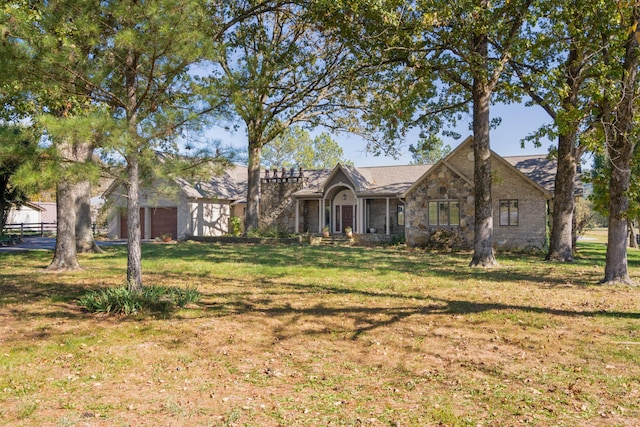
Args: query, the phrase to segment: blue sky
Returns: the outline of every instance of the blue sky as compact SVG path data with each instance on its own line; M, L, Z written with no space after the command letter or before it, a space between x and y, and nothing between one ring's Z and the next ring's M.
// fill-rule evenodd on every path
M549 116L538 106L526 107L521 104L500 105L491 106L491 117L501 117L502 121L498 128L491 130L491 146L493 151L502 156L541 154L546 154L552 141L543 141L539 149L529 143L522 149L519 141L534 132L542 125L550 122ZM417 142L418 131L409 134L404 145L401 149L402 153L398 160L391 157L380 156L376 157L366 151L366 143L357 137L344 134L333 135L334 139L340 144L344 152L344 157L350 160L357 166L380 166L408 164L412 159L408 149L409 144ZM221 140L224 145L230 145L237 148L246 149L246 136L243 128L236 131L228 131L219 128L206 134L208 138ZM469 129L471 121L471 115L467 115L459 124L455 131L463 136L457 140L446 137L442 137L445 143L454 148L473 132Z

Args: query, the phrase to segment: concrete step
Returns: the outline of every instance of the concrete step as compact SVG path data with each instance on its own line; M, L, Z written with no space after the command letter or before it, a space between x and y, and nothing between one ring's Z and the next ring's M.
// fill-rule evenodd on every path
M343 235L332 235L328 237L323 236L320 242L320 245L340 245L347 246L352 244L352 239L349 238Z

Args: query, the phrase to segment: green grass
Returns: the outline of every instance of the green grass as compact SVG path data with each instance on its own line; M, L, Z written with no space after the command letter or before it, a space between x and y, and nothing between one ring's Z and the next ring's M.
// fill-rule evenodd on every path
M235 245L187 243L143 246L144 281L156 300L162 300L158 289L197 289L197 296L168 310L139 311L137 316L88 312L83 308L86 297L109 294L122 283L126 273L126 248L114 247L101 254L81 255L81 272L52 274L44 270L52 254L41 252L2 255L0 268L0 423L7 425L158 425L162 424L275 426L342 425L474 426L479 425L602 426L631 425L640 418L640 344L640 293L636 287L597 285L603 274L604 244L583 241L574 264L546 263L536 255L498 254L499 267L487 270L469 268L470 253L443 254L396 247L383 248ZM640 252L629 250L629 265L632 278L640 276Z

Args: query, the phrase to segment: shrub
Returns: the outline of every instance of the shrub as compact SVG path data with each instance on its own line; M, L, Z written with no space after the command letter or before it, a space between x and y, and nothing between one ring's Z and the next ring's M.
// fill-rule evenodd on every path
M452 251L461 249L464 245L464 241L457 231L446 229L438 229L430 235L425 244L425 248L440 251Z
M258 229L253 229L248 233L247 237L266 238L287 238L291 236L287 231L279 229L277 226L272 226L270 227L266 227Z
M125 286L110 288L97 291L90 291L78 300L78 304L90 312L128 315L147 312L158 312L167 313L178 307L183 307L190 303L195 303L201 299L201 295L194 286L183 289L178 287L156 286L145 287L140 291L131 291Z

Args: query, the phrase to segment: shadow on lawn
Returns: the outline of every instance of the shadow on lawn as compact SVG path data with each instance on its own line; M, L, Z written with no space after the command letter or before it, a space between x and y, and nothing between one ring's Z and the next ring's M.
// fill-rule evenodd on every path
M244 299L245 294L227 294L207 295L208 297L225 298L226 300L218 305L212 304L203 306L209 311L221 316L251 314L259 314L271 317L292 317L289 321L278 330L283 330L287 327L306 317L350 318L358 326L353 329L341 331L350 333L353 340L366 332L395 324L413 315L468 315L486 312L516 312L565 317L606 318L619 319L640 319L640 313L599 310L581 310L559 309L547 307L497 303L485 303L456 299L436 298L428 296L372 292L364 290L353 290L329 286L308 286L290 283L286 285L298 295L307 293L317 298L318 292L327 295L354 295L369 298L367 305L352 306L340 304L333 306L321 302L313 306L300 308L294 307L289 303L279 303L281 293L275 292L264 297L250 301ZM389 298L401 301L413 300L416 304L392 306L387 303L376 304L376 300ZM315 335L337 332L327 326L324 330L308 330L301 333ZM278 339L286 339L287 335L281 334Z
M45 285L36 281L25 280L24 276L3 274L1 277L0 286L0 308L12 305L24 306L33 303L46 302L47 300L50 304L65 303L71 303L87 292L86 286L73 285L66 283L59 283L48 281ZM59 312L63 317L72 317L71 313L67 316L66 312ZM51 317L56 317L56 315L51 315ZM15 313L19 312L14 309Z

